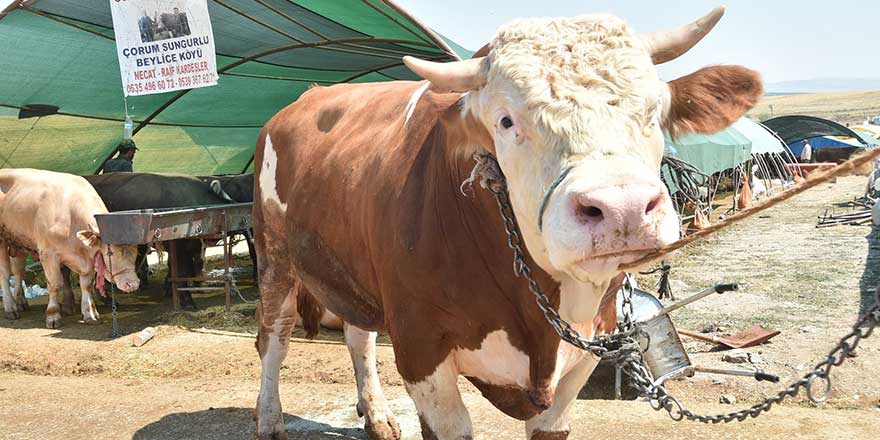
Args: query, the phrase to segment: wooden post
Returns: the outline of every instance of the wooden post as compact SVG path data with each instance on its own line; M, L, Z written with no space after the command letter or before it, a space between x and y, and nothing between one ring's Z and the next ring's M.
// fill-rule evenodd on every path
M172 303L175 311L180 310L180 305L179 296L177 288L177 283L176 279L178 275L177 270L177 263L178 259L177 252L177 244L175 239L168 242L169 262L169 268L172 298Z

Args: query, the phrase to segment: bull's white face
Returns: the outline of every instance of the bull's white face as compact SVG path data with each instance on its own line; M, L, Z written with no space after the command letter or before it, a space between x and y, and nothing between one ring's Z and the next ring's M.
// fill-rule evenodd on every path
M406 65L441 91L470 92L463 98L464 112L474 115L491 135L494 143L483 147L494 151L507 178L510 197L527 247L535 262L561 282L560 312L564 318L583 323L594 318L601 296L621 266L679 238L678 219L666 189L658 177L664 148L663 129L674 135L687 133L714 133L731 124L756 104L763 93L760 74L740 66L710 66L666 84L659 80L654 63L665 63L684 53L705 36L725 13L721 6L700 19L676 30L640 37L633 34L622 20L612 16L598 15L570 18L521 20L500 28L486 56L445 64L404 58Z
M618 266L679 238L678 218L658 173L665 143L660 122L669 98L669 88L659 79L649 53L621 20L608 16L585 16L568 19L534 19L515 22L500 29L492 43L486 85L466 96L466 109L474 113L492 134L496 154L507 179L512 203L529 251L538 264L551 273L602 286L618 273Z

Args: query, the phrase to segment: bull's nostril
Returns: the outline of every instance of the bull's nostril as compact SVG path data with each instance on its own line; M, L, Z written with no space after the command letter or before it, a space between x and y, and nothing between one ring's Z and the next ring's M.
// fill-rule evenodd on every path
M593 206L584 206L582 205L578 207L578 215L583 218L593 221L601 221L603 218L603 213L601 209L597 207Z
M655 199L651 200L648 204L645 211L645 214L649 214L657 208L659 204L659 199L655 198Z

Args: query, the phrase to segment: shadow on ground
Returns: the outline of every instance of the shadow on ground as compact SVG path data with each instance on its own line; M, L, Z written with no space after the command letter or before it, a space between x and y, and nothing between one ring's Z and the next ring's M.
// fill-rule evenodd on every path
M169 414L135 432L133 440L199 439L212 440L235 440L251 438L254 430L253 408L216 408L197 412ZM288 414L284 414L284 419L288 428L288 434L291 439L304 440L347 440L368 440L367 434L361 429L340 428Z

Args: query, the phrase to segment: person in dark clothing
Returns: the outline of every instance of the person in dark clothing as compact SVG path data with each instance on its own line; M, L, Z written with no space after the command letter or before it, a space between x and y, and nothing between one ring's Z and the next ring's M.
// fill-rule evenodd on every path
M123 140L117 148L119 154L116 158L106 161L103 167L102 172L105 174L115 172L133 172L133 160L135 153L138 149L133 141L134 140Z
M175 38L179 36L180 29L179 28L179 19L178 14L174 13L162 13L159 19L165 30L171 33L171 38Z
M138 21L141 38L142 42L146 43L154 41L154 28L155 24L153 20L149 17L145 9L143 16Z
M174 8L174 13L177 17L177 30L174 31L175 37L189 35L191 34L191 30L190 30L187 17L185 13L180 12L178 8Z

